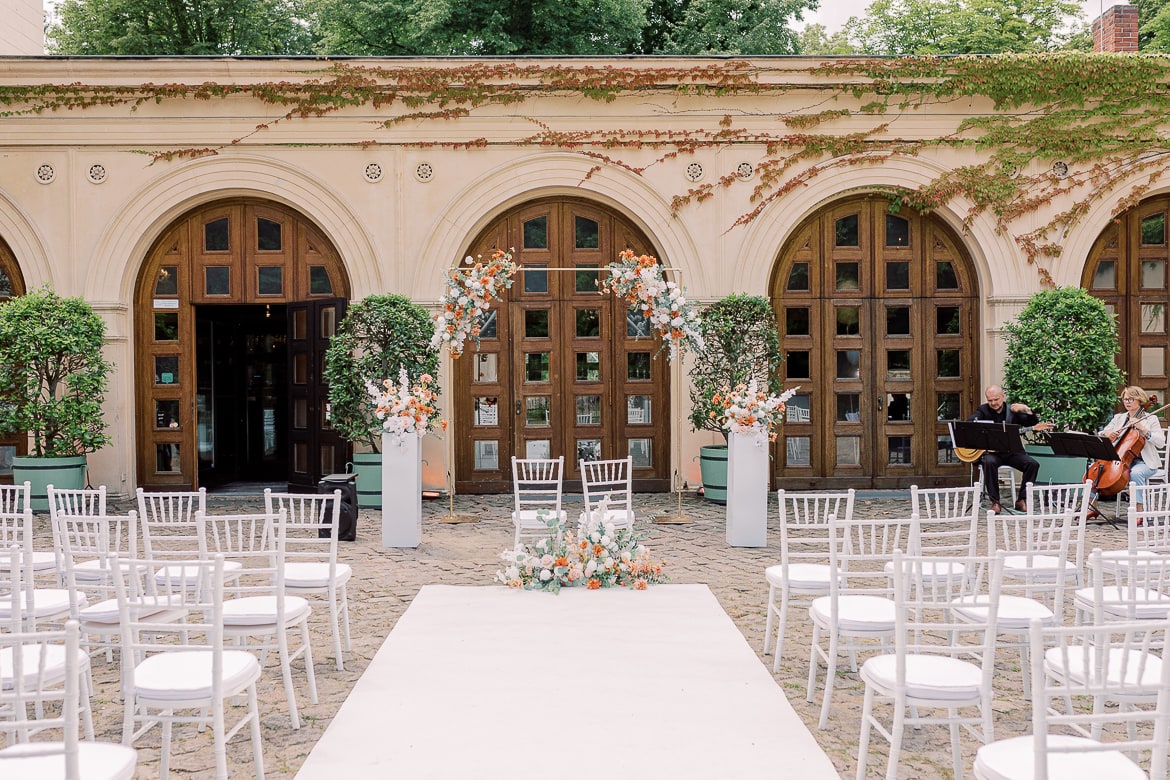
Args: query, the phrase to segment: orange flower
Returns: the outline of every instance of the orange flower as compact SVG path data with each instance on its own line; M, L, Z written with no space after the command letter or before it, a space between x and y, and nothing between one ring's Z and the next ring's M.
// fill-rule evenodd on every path
M587 589L600 589L601 583L599 579L594 578L587 581Z
M640 578L636 580L635 587L636 590L647 590L647 584L646 580Z
M603 546L599 544L595 544L593 548L594 555L600 556L604 550Z
M567 558L563 556L555 558L554 565L559 566L567 566L568 562Z

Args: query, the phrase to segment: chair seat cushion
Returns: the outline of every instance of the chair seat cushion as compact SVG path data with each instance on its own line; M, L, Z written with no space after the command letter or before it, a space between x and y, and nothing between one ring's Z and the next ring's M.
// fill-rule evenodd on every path
M294 562L285 564L284 571L284 580L286 589L308 588L326 588L329 584L329 563L320 562ZM337 563L334 570L334 583L338 585L348 582L352 575L352 569L349 564Z
M49 551L33 551L31 564L34 572L42 572L55 570L58 566L56 553ZM6 565L0 564L0 571L6 571L8 570Z
M895 605L892 600L877 596L859 594L838 596L838 627L840 631L848 633L887 633L893 630L895 622ZM827 596L815 599L809 609L810 616L822 626L832 626L832 598Z
M927 560L922 563L921 574L925 581L944 581L952 580L956 581L961 580L967 568L964 563L940 555L936 560ZM884 568L887 573L893 573L894 567L893 561L888 561Z
M154 701L169 701L180 702L210 699L212 692L212 670L213 652L209 650L165 651L148 657L134 669L134 683L137 696ZM242 690L259 678L261 667L255 655L244 650L224 650L223 655L223 691L226 696Z
M1120 586L1107 586L1102 589L1103 611L1106 615L1117 618L1150 619L1163 619L1170 615L1170 595L1153 590L1139 589L1135 591L1132 605L1128 603L1130 599L1128 589ZM1075 591L1075 601L1082 609L1093 609L1096 597L1094 588L1082 588Z
M779 565L768 567L765 571L766 580L770 585L781 586L787 586L790 591L804 593L828 593L830 588L831 567L826 564L798 563L789 563L786 581L783 566Z
M1002 631L1026 631L1031 620L1039 620L1045 625L1055 625L1055 617L1051 609L1037 600L1010 594L1001 594L997 614L997 630ZM951 603L952 609L960 618L974 622L986 621L988 597L987 595L962 598Z
M110 579L110 570L111 562L108 560L92 559L74 563L73 568L75 579L86 582L103 582Z
M979 699L982 686L982 672L978 665L949 656L921 654L907 654L906 659L906 678L907 694L913 698L953 702ZM891 653L870 657L863 665L860 673L863 679L886 692L892 692L897 686L896 671L897 657Z
M1026 555L1016 555L1006 556L1004 560L1004 577L1021 577L1020 569L1028 569L1028 576L1051 580L1054 576L1051 570L1055 571L1062 563L1062 559L1058 556L1039 554L1033 554L1030 558ZM1077 570L1075 562L1063 560L1064 571L1075 574Z
M1107 684L1121 684L1149 689L1151 695L1155 695L1160 682L1162 659L1155 655L1143 653L1137 650L1116 647L1109 650L1105 673ZM1068 648L1068 656L1064 655L1060 646L1046 650L1044 658L1046 668L1078 684L1084 684L1086 670L1097 671L1098 653L1095 647L1081 645ZM1130 691L1135 694L1140 695L1140 691Z
M64 755L27 755L34 752L57 749L64 751L63 742L52 743L39 742L11 746L0 750L0 762L5 780L43 780L47 778L65 777ZM116 743L81 741L79 745L79 780L128 780L133 777L138 754L133 748Z
M1064 780L1147 780L1147 775L1141 768L1119 751L1112 750L1099 752L1048 753L1048 778ZM974 766L976 776L988 780L1034 780L1034 761L1035 739L1032 734L993 742L978 748ZM1050 734L1047 738L1049 746L1069 748L1084 744L1093 744L1092 740L1079 736Z
M68 589L48 588L34 588L33 597L32 618L45 618L67 614L70 608L70 595ZM8 602L0 603L0 620L11 619L11 607ZM88 603L85 594L77 593L78 607L83 607ZM29 611L26 604L22 600L21 608L22 616L29 617Z
M242 598L225 600L223 608L223 622L225 626L256 626L276 623L277 609L277 598L273 596L250 596ZM286 596L284 602L286 623L308 614L311 609L306 599L295 596Z
M182 605L184 600L177 594L166 596L152 596L139 599L138 603L130 606L131 616L137 619L149 617ZM79 615L81 621L85 623L98 623L116 625L120 623L120 615L117 599L107 599L80 610Z
M43 672L42 685L53 686L59 684L64 678L66 655L65 645L38 643L21 646L21 662L25 687L36 687L39 674ZM5 647L0 652L0 688L8 690L13 688L14 678L14 647ZM78 655L80 669L88 668L88 654L83 650L79 650Z
M155 574L155 582L161 585L175 586L195 582L198 578L198 570L189 566L199 561L193 559L188 562L188 568L184 568L183 562L179 562L160 568ZM225 580L231 579L233 574L237 574L242 571L243 565L240 561L230 561L224 560L223 569Z

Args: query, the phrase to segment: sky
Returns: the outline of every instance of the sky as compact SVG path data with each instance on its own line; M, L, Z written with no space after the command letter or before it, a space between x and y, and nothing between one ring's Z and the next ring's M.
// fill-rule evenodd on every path
M817 23L825 25L827 32L831 34L841 28L850 16L862 16L872 0L820 0L820 10L804 16L807 23ZM1102 8L1107 8L1113 5L1126 4L1125 0L1082 0L1082 9L1084 13L1084 22L1090 22L1100 15Z

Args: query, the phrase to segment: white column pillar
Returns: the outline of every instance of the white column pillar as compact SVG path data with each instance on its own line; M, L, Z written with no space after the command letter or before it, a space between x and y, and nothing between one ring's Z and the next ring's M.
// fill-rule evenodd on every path
M382 440L382 547L416 547L421 543L422 521L422 478L420 437L412 433L399 437L383 432Z
M765 547L767 543L768 458L769 449L767 436L762 433L740 434L732 431L729 435L726 536L728 545L740 547Z

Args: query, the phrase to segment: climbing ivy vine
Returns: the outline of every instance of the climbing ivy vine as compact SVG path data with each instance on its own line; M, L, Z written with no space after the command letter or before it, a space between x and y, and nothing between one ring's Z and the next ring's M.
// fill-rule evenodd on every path
M966 220L990 212L999 230L1012 236L1029 262L1060 256L1062 238L1093 204L1127 183L1116 214L1138 202L1167 172L1170 105L1170 58L1161 56L1064 53L967 57L847 58L812 64L802 59L697 61L689 66L661 65L653 60L607 65L519 61L508 63L422 60L396 65L356 61L323 64L294 81L218 84L40 84L0 86L0 117L108 107L135 109L145 104L177 100L216 101L245 96L282 109L283 115L219 146L143 150L156 161L213 155L284 122L308 120L359 107L385 116L367 137L349 142L354 146L440 146L471 149L497 145L572 150L594 161L590 176L604 166L618 166L639 174L652 165L702 149L734 147L762 148L749 209L731 227L751 223L774 201L815 178L853 165L878 165L893 158L916 156L933 149L962 149L970 163L948 170L922 188L888 188L892 209L911 208L925 213L961 198L969 203ZM730 108L709 126L684 116L674 129L556 129L553 120L526 116L522 105L536 97L584 98L604 102L650 94L725 96L785 95L784 102L760 101L752 112ZM459 121L489 107L514 107L517 126L532 128L507 139L466 138L432 142L399 139L393 131L404 123ZM952 114L956 122L942 135L931 138L900 135L906 119L927 112ZM671 207L677 212L710 198L718 188L744 184L733 174L674 195ZM1032 217L1054 202L1070 204L1042 225ZM629 162L629 150L655 150L651 161ZM1051 282L1046 268L1036 265L1043 280ZM783 106L784 113L767 113L770 105ZM776 130L760 130L773 119Z

